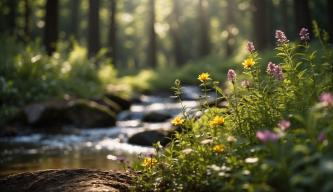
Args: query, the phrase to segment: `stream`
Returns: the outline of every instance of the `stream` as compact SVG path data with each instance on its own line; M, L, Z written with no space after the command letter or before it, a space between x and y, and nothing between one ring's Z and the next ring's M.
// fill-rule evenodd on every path
M169 129L172 127L169 121L158 123L145 123L141 121L145 113L154 112L159 112L168 114L175 116L181 113L181 105L169 97L141 95L140 102L132 104L130 110L122 112L118 115L116 126L112 127L88 129L79 129L71 134L54 134L50 135L37 133L33 134L13 137L8 138L4 137L0 138L0 176L27 171L31 171L43 169L82 168L93 168L107 170L120 170L124 168L124 164L117 160L121 159L125 159L132 163L139 160L144 155L153 152L153 148L143 146L128 144L128 138L137 133L149 130ZM197 87L187 86L183 88L183 94L185 99L183 103L189 110L199 106L197 101L200 91Z

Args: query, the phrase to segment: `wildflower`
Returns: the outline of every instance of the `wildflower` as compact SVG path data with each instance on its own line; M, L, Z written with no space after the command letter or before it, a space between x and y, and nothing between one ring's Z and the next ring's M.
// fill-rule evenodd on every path
M247 50L251 53L252 53L256 50L255 49L253 42L248 41L247 46Z
M245 162L250 164L258 162L259 159L256 157L248 157L250 158L246 158L245 161Z
M318 141L320 142L324 142L322 141L326 140L326 136L322 131L318 136Z
M200 82L205 82L209 80L210 80L210 76L209 73L202 73L198 76L198 80L202 81Z
M146 157L143 161L142 166L146 167L150 167L154 166L157 162L157 159L152 157Z
M234 83L236 79L236 73L233 69L229 69L227 75L228 80L233 82Z
M270 75L274 76L276 79L281 80L283 79L283 74L281 66L273 63L271 62L269 62L267 66L267 68L266 72Z
M210 125L213 126L220 126L224 124L225 120L222 116L216 116L213 118L214 119L210 121Z
M290 126L291 125L290 121L286 120L282 120L278 123L278 127L283 131L287 130Z
M279 136L275 133L271 131L267 130L263 130L265 131L259 131L256 133L256 137L262 142L264 143L272 141L271 142L277 141L279 138Z
M246 70L247 69L248 69L252 67L255 63L256 62L252 59L254 58L247 58L247 60L246 58L242 64Z
M250 86L250 81L246 80L244 80L241 82L241 86L245 88L249 88Z
M172 123L171 121L172 125L176 126L183 125L185 121L183 118L179 117L175 117L172 121Z
M309 31L307 28L303 27L303 29L302 27L299 33L300 39L303 41L309 41L310 40L310 36Z
M227 137L227 141L231 143L235 142L238 140L233 136L230 135Z
M191 153L192 151L193 153L193 149L189 148L182 150L182 151L185 155L186 153L186 155Z
M214 151L212 152L218 153L222 153L224 150L224 146L221 144L217 144L219 145L215 145L212 150Z
M333 107L333 95L331 93L325 92L326 93L322 93L320 96L320 102L325 106L330 107L328 106Z
M213 143L213 140L211 139L207 139L203 140L199 143L204 144L209 144Z
M276 40L278 44L282 44L290 42L289 41L286 36L284 32L280 30L276 30L275 35Z

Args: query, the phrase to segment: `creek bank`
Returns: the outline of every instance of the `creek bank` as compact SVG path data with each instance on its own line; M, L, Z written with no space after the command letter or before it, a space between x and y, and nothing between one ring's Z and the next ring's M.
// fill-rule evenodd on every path
M123 172L106 171L91 169L55 169L53 170L46 170L30 172L26 172L18 174L10 175L0 179L0 188L2 192L15 192L19 191L30 192L81 192L85 191L94 192L99 192L103 191L112 192L129 192L133 186L133 181L134 177L135 177L133 173Z

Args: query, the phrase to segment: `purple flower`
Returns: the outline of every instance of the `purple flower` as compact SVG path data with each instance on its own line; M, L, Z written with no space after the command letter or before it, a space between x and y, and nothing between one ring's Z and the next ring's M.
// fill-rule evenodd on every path
M326 140L326 136L322 131L318 136L318 138L317 138L319 142L324 142L322 141Z
M303 29L302 27L299 33L300 39L303 41L309 41L310 40L310 36L309 31L307 28L303 27Z
M283 74L281 66L273 63L271 62L269 62L267 66L267 68L266 72L270 75L274 76L276 79L281 80L283 79Z
M262 142L265 143L270 142L274 142L278 140L279 138L278 134L277 134L273 132L268 130L263 130L265 131L257 131L256 135L257 139L258 139Z
M247 46L247 50L251 53L252 53L256 50L255 49L253 42L248 41Z
M291 125L290 121L286 120L282 120L278 123L278 127L283 131L287 130Z
M290 42L289 41L286 36L284 32L280 30L276 30L275 35L276 40L278 44L282 44Z
M229 69L227 75L228 80L233 82L234 83L236 79L236 73L233 69Z
M333 107L333 95L331 93L325 92L326 93L322 93L320 96L320 101L323 105Z

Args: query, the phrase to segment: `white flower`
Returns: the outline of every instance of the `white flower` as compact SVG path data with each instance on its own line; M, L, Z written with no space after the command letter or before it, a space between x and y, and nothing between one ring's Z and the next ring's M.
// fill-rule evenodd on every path
M186 153L186 155L191 153L192 151L193 153L193 149L189 148L182 150L182 151L185 155Z
M248 157L250 158L246 158L245 161L247 163L254 163L258 162L259 159L256 157Z
M208 144L213 143L213 140L211 139L207 139L203 140L199 143L204 144Z

